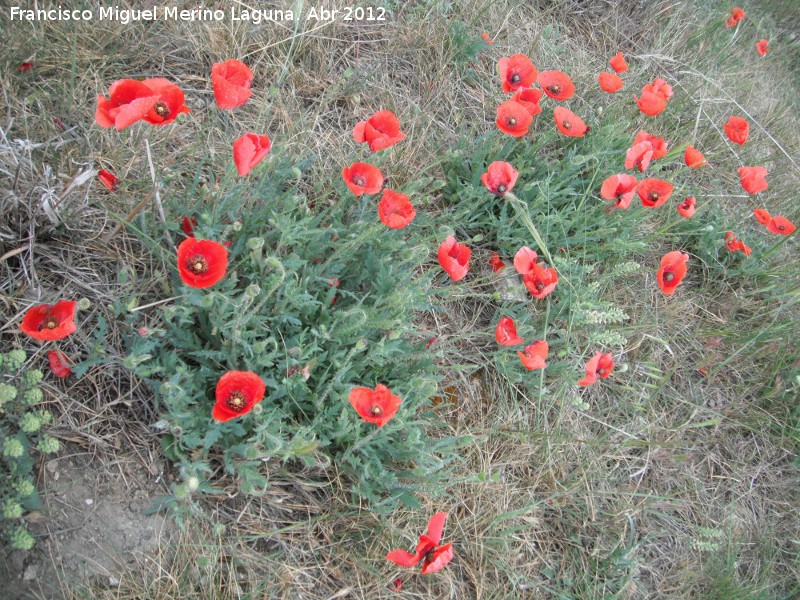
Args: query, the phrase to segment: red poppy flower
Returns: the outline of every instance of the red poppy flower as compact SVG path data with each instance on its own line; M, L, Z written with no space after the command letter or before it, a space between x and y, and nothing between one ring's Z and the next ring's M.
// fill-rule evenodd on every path
M572 97L575 91L575 87L569 76L559 70L542 71L538 77L538 82L546 95L558 101L563 101Z
M537 263L537 259L538 257L536 252L527 246L522 246L515 255L513 262L515 268L520 275L524 275L530 272Z
M767 225L767 229L769 232L781 235L789 235L795 231L796 227L791 221L784 217L780 216L777 216L770 219L769 223Z
M602 353L598 351L585 365L585 377L578 382L578 385L583 387L591 385L595 383L598 376L603 379L607 378L612 372L614 367L614 363L612 355L608 353Z
M543 92L537 88L521 88L512 96L511 100L523 106L528 111L531 116L535 116L543 111L539 103Z
M688 145L685 150L684 159L686 165L690 168L698 168L708 164L702 153L701 153L691 145Z
M228 261L228 252L225 246L214 241L208 240L198 240L193 237L188 237L178 246L177 255L179 274L184 283L191 287L203 289L213 286L223 278L226 272Z
M516 91L520 88L529 87L536 81L538 74L537 70L529 58L522 54L515 54L514 56L501 58L498 62L498 67L503 91L507 93Z
M649 116L655 116L666 110L666 100L657 94L650 92L643 92L640 98L635 97L638 106L641 112Z
M741 241L737 239L736 235L733 231L728 231L725 235L725 244L728 249L732 252L740 251L744 253L748 257L751 255L752 249Z
M643 85L642 92L645 93L653 93L661 97L666 102L672 97L673 93L672 87L664 79L656 78L651 83Z
M239 60L232 59L221 63L213 64L211 72L212 85L217 105L221 109L231 109L245 104L252 94L250 87L253 80L253 74L249 67Z
M652 159L654 160L662 158L668 153L668 145L663 138L654 136L644 130L640 130L634 140L634 145L647 141L651 144L653 151Z
M638 183L637 192L642 202L643 206L656 208L664 204L669 198L675 187L671 184L662 180L654 178L647 178Z
M661 260L661 266L657 273L657 282L662 292L666 295L673 295L677 286L681 283L687 272L686 263L689 257L688 253L683 253L679 251L672 251L663 256Z
M368 143L371 151L374 152L382 150L391 146L403 140L406 136L400 130L400 123L394 113L388 110L381 110L373 115L365 121L360 122L353 128L353 137L357 143Z
M754 209L754 215L756 219L759 223L763 225L767 225L770 221L772 217L769 212L765 209Z
M427 533L419 536L419 541L414 554L404 550L391 550L385 558L399 566L411 567L424 560L421 572L424 574L436 572L448 564L453 558L452 544L440 545L443 530L447 515L447 512L439 512L432 516L428 524Z
M498 344L506 346L511 346L519 344L523 342L523 339L518 336L515 323L510 317L502 317L499 321L496 330L496 340Z
M763 39L758 42L755 45L757 51L761 56L765 56L769 50L769 45L767 40Z
M182 230L186 235L190 237L194 237L194 229L197 225L197 220L193 217L184 216L182 224Z
M645 171L649 165L654 153L652 144L648 141L642 141L644 142L634 143L633 146L626 151L626 157L624 165L626 169L638 168L640 172Z
M496 120L497 127L504 133L516 137L521 137L527 134L529 128L532 123L532 117L528 110L521 104L512 100L510 100L500 104L497 109Z
M489 261L489 263L495 273L501 271L505 268L505 263L501 260L497 252L493 252Z
M749 133L749 122L738 116L731 116L726 123L723 124L724 131L729 139L733 142L742 145L747 141Z
M119 131L142 119L153 125L165 125L174 121L180 113L189 113L189 108L184 104L185 96L181 89L162 77L140 81L129 79L118 80L110 86L108 99L101 95L97 97L98 102L95 117L97 123L103 127L114 127Z
M743 188L750 194L756 194L769 188L766 179L768 173L766 168L759 166L741 167L737 169L740 176L740 182Z
M677 210L682 217L686 218L690 218L694 215L696 207L696 197L690 196L685 199L682 203L677 206Z
M496 41L492 41L488 32L483 32L481 37L485 40L488 45L494 45Z
M554 110L554 117L557 128L564 135L572 137L582 137L591 129L585 125L581 118L562 106L557 106Z
M217 421L224 422L241 416L251 411L254 405L262 401L266 390L266 386L260 377L253 372L245 371L229 371L222 376L218 382L215 391L216 402L212 410L212 417Z
M609 60L609 64L616 73L619 73L627 71L629 67L624 57L622 52L619 52Z
M638 182L635 177L627 174L617 174L609 177L602 183L600 194L601 198L608 200L615 200L616 205L620 208L625 209L628 207L635 193Z
M363 387L354 388L350 391L349 398L350 403L363 420L381 427L390 421L397 412L403 400L393 394L384 384L378 384L374 390Z
M606 92L611 93L615 93L621 89L624 85L622 79L616 74L604 71L600 73L598 78L601 89Z
M481 180L485 187L492 193L496 195L501 196L512 190L518 177L518 173L511 164L501 161L495 161L490 164L486 173L481 174Z
M469 269L469 260L471 256L471 249L464 244L460 244L456 241L455 237L451 235L441 244L438 250L438 260L440 265L455 282L459 281L465 277Z
M37 340L50 341L62 339L77 331L77 326L74 321L77 302L61 300L53 305L42 304L32 307L25 314L20 325L20 331Z
M549 346L545 340L538 340L524 348L522 352L517 352L523 366L528 370L532 370L543 369L547 366L545 362L548 356L549 350Z
M33 62L26 62L19 64L17 67L18 72L23 72L33 68L34 64Z
M55 350L50 350L47 355L51 370L56 377L65 378L71 374L71 370L69 366L70 363L65 355L59 351Z
M112 192L116 191L118 184L118 178L114 174L107 170L103 169L98 172L98 178L101 182L108 190Z
M271 141L267 135L259 135L248 132L236 140L233 144L233 152L235 165L240 176L247 175L256 165L260 163L269 152L271 148Z
M342 176L347 186L356 197L365 194L374 194L380 192L383 184L384 178L380 170L376 167L367 163L355 162L342 170Z
M726 29L737 25L745 16L745 12L739 7L735 7L731 10L730 14L726 20Z
M538 299L542 299L551 293L558 283L558 276L556 270L537 263L532 266L530 271L523 275L523 282L526 287L533 296Z
M412 222L416 216L416 212L407 196L387 188L378 204L378 211L381 222L391 229L402 229Z

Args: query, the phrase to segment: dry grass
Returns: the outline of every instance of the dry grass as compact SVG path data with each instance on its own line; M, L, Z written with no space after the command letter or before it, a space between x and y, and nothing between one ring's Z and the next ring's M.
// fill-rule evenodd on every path
M391 25L301 22L297 36L287 24L181 24L8 27L2 82L6 113L0 138L0 213L0 293L3 345L19 341L14 328L30 304L66 296L93 300L65 350L75 353L98 342L117 355L70 384L51 383L48 396L60 416L56 435L95 454L98 464L133 455L144 467L160 447L147 391L120 366L128 329L114 314L134 297L140 306L161 298L161 281L148 279L158 266L125 230L106 243L119 219L152 190L142 136L149 135L157 172L175 186L189 186L180 166L187 155L227 165L230 143L242 130L267 131L284 153L317 157L313 180L332 179L354 150L352 125L381 107L396 111L409 137L394 156L393 180L400 186L434 170L441 151L465 129L484 131L494 126L496 58L518 52L528 53L540 68L563 68L579 85L590 86L610 55L622 48L632 59L634 74L665 75L697 110L698 132L711 162L727 160L732 149L713 126L736 107L756 117L759 159L770 165L772 200L789 215L800 176L797 93L780 87L796 81L796 67L779 58L780 40L798 56L789 30L776 34L774 55L758 63L750 44L722 43L719 22L692 46L687 40L707 13L674 18L692 12L687 1L672 4L667 15L640 2L538 3L468 1L395 3ZM617 384L590 392L591 412L574 411L565 397L528 398L492 370L487 333L492 307L473 301L458 302L432 325L450 361L467 366L449 375L456 404L445 403L453 433L475 436L445 498L427 500L423 510L401 510L381 521L364 506L354 505L343 484L319 485L289 467L273 466L272 487L264 497L208 502L178 541L122 572L116 589L73 590L73 597L139 598L397 598L389 583L397 574L382 557L397 544L410 547L434 510L450 511L446 535L455 544L456 560L434 578L403 574L403 598L779 598L797 591L797 473L790 443L781 436L784 415L764 401L766 386L780 386L774 354L789 331L769 330L774 339L755 339L757 325L784 314L784 301L739 283L696 286L672 303L639 294L654 287L641 276L616 294L635 316ZM164 130L105 131L93 126L94 97L116 78L167 76L186 90L192 113L184 125ZM232 57L245 58L256 74L254 99L233 114L215 111L207 73L211 63ZM459 24L472 39L485 30L497 41L474 65L464 58ZM80 173L108 167L125 183L113 196ZM704 173L709 190L730 179L720 168ZM17 75L15 65L31 57L37 69ZM92 332L102 318L109 326L100 340ZM775 22L754 8L748 18ZM140 218L160 218L150 204ZM54 223L42 206L48 201L57 218ZM703 379L686 363L710 371Z

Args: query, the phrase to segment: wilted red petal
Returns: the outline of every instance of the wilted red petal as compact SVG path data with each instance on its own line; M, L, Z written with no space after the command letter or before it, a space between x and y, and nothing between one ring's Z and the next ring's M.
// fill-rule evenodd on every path
M405 550L392 550L386 555L386 559L398 565L398 566L409 567L416 566L422 558L421 556L417 556Z
M604 379L610 375L614 367L614 362L611 354L603 353L598 351L587 363L585 367L585 377L578 382L578 385L584 387L595 383L598 376Z
M50 350L48 353L48 358L51 370L56 377L65 378L71 374L71 370L69 366L69 362L66 356L58 350Z
M421 571L424 574L432 573L440 570L443 568L452 560L453 556L452 544L447 544L436 549L429 555L426 558Z
M763 225L767 225L770 221L772 217L768 211L764 209L754 209L754 215L756 219L759 223Z
M558 283L558 275L555 269L545 267L537 263L533 265L530 271L523 276L523 282L526 287L533 296L538 299L542 299L551 293Z
M742 251L748 257L751 255L752 249L743 242L737 239L736 233L729 231L725 235L725 244L728 249L732 252Z
M427 536L432 540L434 544L438 545L441 540L444 527L447 517L447 512L437 512L429 520L427 531Z
M103 169L98 172L98 178L101 182L108 190L112 192L116 191L118 184L118 178L114 174L107 170Z
M501 260L497 252L493 252L490 258L489 263L495 273L501 271L505 268L505 263Z

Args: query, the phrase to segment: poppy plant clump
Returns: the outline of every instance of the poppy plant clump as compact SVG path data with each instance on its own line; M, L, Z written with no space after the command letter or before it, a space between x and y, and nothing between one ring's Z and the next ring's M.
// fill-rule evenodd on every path
M423 563L421 571L424 574L432 573L441 570L451 561L454 555L451 543L440 545L447 514L446 512L440 512L433 515L429 521L426 534L419 535L419 541L413 554L405 550L392 550L386 556L387 560L399 566L410 567L416 566L421 562Z
M365 121L360 122L353 128L353 138L358 143L368 143L369 147L372 152L376 152L387 148L405 139L405 134L400 131L400 123L394 113L388 110L381 110L373 115Z
M451 235L440 245L437 254L439 263L442 268L456 283L465 277L469 269L469 261L472 253L471 249L464 244L458 243L455 237Z
M208 240L198 240L190 236L178 245L177 256L179 274L183 282L191 287L201 289L210 287L216 284L225 276L228 263L228 251L225 246L214 241Z
M265 395L266 387L262 379L253 372L237 371L229 371L220 378L215 389L215 403L212 410L212 416L214 420L224 422L240 417L250 412L256 404L262 401Z
M247 132L233 143L233 153L235 165L240 176L245 176L257 165L264 159L271 149L271 141L267 135L259 135Z
M686 263L690 255L677 251L672 251L662 257L660 268L657 273L657 282L662 292L666 295L673 295L677 286L682 282L687 272Z
M364 421L383 427L396 415L402 403L402 399L394 395L384 384L378 384L374 389L359 387L351 389L349 396L349 402Z
M254 77L252 72L248 66L239 60L232 59L221 63L216 63L212 66L211 75L212 85L216 102L220 109L231 109L244 105L252 95L250 88Z
M527 88L536 82L539 72L528 57L522 54L515 54L514 56L501 58L498 62L498 70L500 75L502 90L507 93L515 92L521 88Z
M109 99L98 94L95 121L102 127L114 127L118 130L126 128L141 120L154 125L166 125L175 121L179 114L189 113L189 108L184 104L185 98L183 91L177 86L162 78L140 80L126 79L116 81L109 87Z
M77 304L73 301L61 300L52 305L46 304L37 305L29 309L25 314L20 325L20 330L31 338L43 341L53 341L65 338L77 331L77 326L74 320Z

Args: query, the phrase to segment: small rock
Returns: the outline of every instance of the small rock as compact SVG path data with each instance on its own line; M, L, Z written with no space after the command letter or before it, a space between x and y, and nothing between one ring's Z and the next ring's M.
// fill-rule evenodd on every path
M94 500L92 499L87 499L89 498L85 499L85 503L87 506L91 506L94 502Z
M45 465L48 472L52 474L56 471L57 467L58 459L52 459L54 460L47 461L46 465Z
M34 581L37 577L37 570L35 565L30 564L25 570L23 576L23 581Z
M119 579L113 576L110 576L108 582L109 586L114 588L119 587L120 583Z

